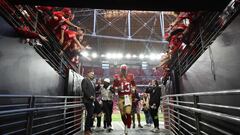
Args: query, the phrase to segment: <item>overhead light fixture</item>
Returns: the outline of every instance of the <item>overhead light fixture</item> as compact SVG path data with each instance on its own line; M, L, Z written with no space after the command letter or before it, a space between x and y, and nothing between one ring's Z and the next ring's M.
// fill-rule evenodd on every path
M97 58L98 54L97 56L97 53L93 52L95 53L92 53L92 58Z
M144 55L145 58L149 58L149 55Z
M131 54L126 54L126 58L129 59L131 58Z
M155 60L156 59L156 55L153 53L149 55L149 59L151 60Z
M102 53L101 57L105 57L104 53L103 55Z
M84 57L88 57L89 55L89 53L85 51L81 52L81 55Z
M134 54L132 57L135 58L138 56Z
M156 59L159 59L157 60L161 59L161 58L163 54L164 53L159 53L161 54L157 54Z
M123 54L122 53L118 53L117 55L117 59L122 59L123 58Z
M106 56L107 59L111 59L112 55L109 53L107 53Z
M111 56L112 59L116 59L117 58L117 54L116 53L112 53Z
M140 54L139 57L141 59L143 59L144 58L144 54Z

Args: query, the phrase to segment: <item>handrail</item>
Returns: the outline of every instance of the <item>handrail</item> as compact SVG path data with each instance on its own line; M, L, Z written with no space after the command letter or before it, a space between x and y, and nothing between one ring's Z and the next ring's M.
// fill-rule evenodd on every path
M83 129L82 127L85 107L82 101L83 96L58 96L36 95L14 95L0 94L1 102L0 107L2 103L4 105L0 111L0 116L1 120L0 127L0 134L25 134L27 135L44 133L49 134L60 133L67 134L71 132L75 133ZM78 122L78 126L72 127L73 122ZM70 127L75 131L69 131L68 128ZM20 109L18 104L23 104L26 106L20 106ZM13 100L14 98L14 102L8 102ZM58 131L63 130L60 132Z
M240 90L224 90L226 91L222 91L208 92L204 92L192 93L180 94L166 95L161 98L168 97L173 97L188 96L206 96L219 95L234 94L240 94Z
M7 97L6 98L10 97L23 98L31 97L44 98L81 98L84 96L54 96L40 95L14 95L4 94L0 94L0 97L5 97L3 98Z
M185 110L189 110L190 111L199 113L207 115L216 117L217 118L221 118L227 120L229 120L235 122L240 122L240 117L236 116L234 116L222 113L212 111L208 111L203 109L199 109L191 107L190 107L179 105L168 103L165 104L178 108Z
M205 131L203 131L207 129L205 127L204 130L201 130L201 126L205 126L211 130L216 132L230 135L236 133L232 133L236 131L230 131L227 129L221 128L217 125L212 122L205 121L200 119L203 116L209 116L215 119L217 119L221 121L230 123L235 124L240 124L240 119L239 115L228 112L230 111L225 111L226 109L238 111L240 110L240 107L236 106L228 105L223 105L215 103L214 104L209 102L209 103L205 101L204 103L199 102L199 98L200 96L202 101L203 97L210 96L221 96L220 100L226 96L232 95L232 98L235 94L240 96L240 89L235 89L237 90L225 90L221 91L205 92L192 93L180 94L168 95L161 97L163 101L162 100L163 107L167 109L169 111L163 111L166 118L169 122L166 124L168 125L170 129L175 129L173 128L177 127L182 131L191 132L183 125L178 125L182 123L191 127L194 127L195 131L197 135L200 135L200 133L208 134L209 133ZM189 101L188 102L189 98L183 98L186 97L192 97L193 101ZM194 116L190 116L188 115L184 113L189 112ZM183 119L187 119L186 118L192 121L191 122L183 120ZM177 119L178 123L177 123L172 120ZM217 110L221 109L222 111L220 112L216 111L217 108ZM203 106L204 108L201 107ZM207 108L204 107L209 107ZM194 124L191 123L196 123Z
M12 113L25 112L29 112L38 111L45 110L50 109L48 110L59 109L72 108L79 107L83 107L83 104L80 104L76 105L72 105L58 106L43 107L34 108L20 109L11 110L5 111L0 111L0 115Z

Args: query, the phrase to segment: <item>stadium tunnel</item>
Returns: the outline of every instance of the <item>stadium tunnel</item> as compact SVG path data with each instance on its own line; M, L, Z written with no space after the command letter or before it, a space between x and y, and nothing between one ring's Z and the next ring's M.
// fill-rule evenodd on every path
M240 85L239 81L240 71L239 51L240 35L239 31L240 27L240 0L228 0L211 4L206 0L193 1L185 0L180 1L168 0L159 2L149 1L117 1L113 3L107 0L99 1L50 1L0 0L0 75L0 134L4 135L61 134L82 134L84 129L85 107L83 103L83 93L81 89L81 82L89 70L94 70L96 79L107 77L113 79L114 74L118 73L121 64L128 64L129 72L134 74L138 89L140 93L144 91L150 80L157 80L162 83L161 110L163 114L163 121L160 134L189 135L235 135L240 134ZM47 12L38 10L37 6L52 6L59 10L65 7L71 8L76 17L71 22L85 28L84 45L90 45L92 54L84 51L79 54L77 61L69 53L64 51L56 34L46 22ZM183 37L184 46L175 48L173 41L168 39L169 26L178 19L176 12L193 13L198 19L182 22L191 29ZM142 130L131 130L130 134L157 134ZM121 134L121 129L111 132L102 134ZM172 30L170 36L176 36L179 31ZM169 55L170 49L172 53Z

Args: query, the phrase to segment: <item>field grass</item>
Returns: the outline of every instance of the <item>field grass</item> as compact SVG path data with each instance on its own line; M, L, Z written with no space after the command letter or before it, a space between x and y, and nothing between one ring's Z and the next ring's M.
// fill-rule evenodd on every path
M112 121L119 122L117 121L121 121L121 118L120 113L113 113L112 116ZM141 121L145 121L145 118L144 113L140 113ZM163 113L159 113L159 121L163 121ZM135 115L135 119L138 119L136 117Z

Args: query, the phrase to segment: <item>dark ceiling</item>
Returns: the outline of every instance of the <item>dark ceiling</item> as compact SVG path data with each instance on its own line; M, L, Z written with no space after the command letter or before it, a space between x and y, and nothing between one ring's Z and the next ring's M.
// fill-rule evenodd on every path
M223 10L227 5L230 1L231 0L80 0L30 0L32 1L26 0L8 0L11 2L18 4L39 5L48 5L62 7L74 7L83 8L104 9L111 9L132 10L139 10L158 11L184 11L189 10L193 11L206 10Z

